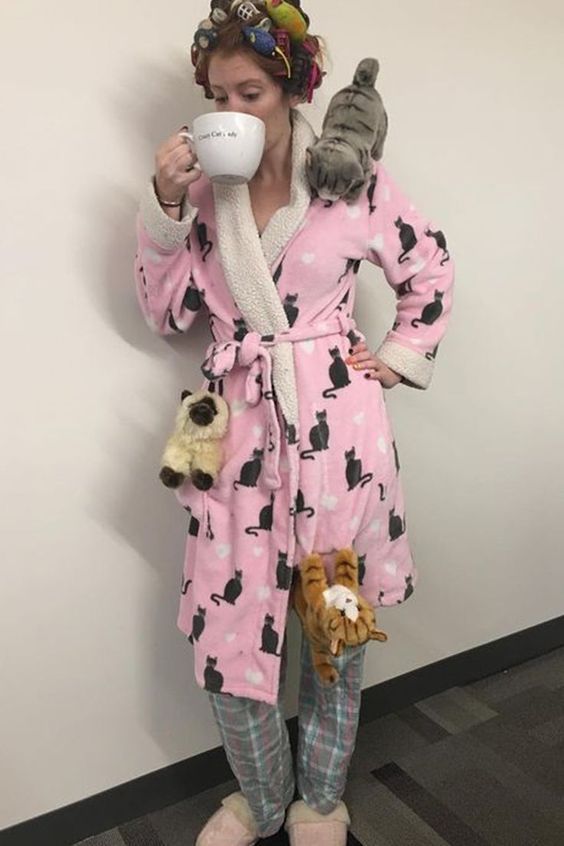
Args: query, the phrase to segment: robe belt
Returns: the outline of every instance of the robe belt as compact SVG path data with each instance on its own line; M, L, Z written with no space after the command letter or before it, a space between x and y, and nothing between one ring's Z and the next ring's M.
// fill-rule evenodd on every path
M245 383L245 400L248 405L256 406L263 399L266 403L267 424L265 439L263 480L268 488L277 489L281 487L279 464L281 444L281 432L275 405L272 377L272 357L268 348L280 343L306 341L325 336L340 334L345 335L356 328L355 320L339 311L336 316L316 323L295 326L275 333L262 335L254 331L248 331L241 340L215 341L208 346L205 359L201 366L202 373L207 380L214 381L223 378L236 366L247 367L249 371Z

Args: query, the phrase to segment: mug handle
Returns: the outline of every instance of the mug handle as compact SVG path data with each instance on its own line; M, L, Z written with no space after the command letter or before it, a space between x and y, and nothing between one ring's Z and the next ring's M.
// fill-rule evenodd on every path
M187 139L188 144L191 148L193 154L196 154L193 135L190 131L180 131L178 134L183 138ZM192 168L196 169L201 170L199 162L195 161Z

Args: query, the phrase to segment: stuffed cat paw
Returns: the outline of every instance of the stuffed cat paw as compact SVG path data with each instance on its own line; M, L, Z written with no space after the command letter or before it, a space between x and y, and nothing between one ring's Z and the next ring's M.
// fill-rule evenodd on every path
M201 490L208 490L217 479L223 458L222 439L226 433L229 417L229 408L225 400L219 395L203 389L193 393L187 390L182 392L180 408L177 413L174 430L167 442L162 459L159 477L166 487L177 488L189 479L195 487Z

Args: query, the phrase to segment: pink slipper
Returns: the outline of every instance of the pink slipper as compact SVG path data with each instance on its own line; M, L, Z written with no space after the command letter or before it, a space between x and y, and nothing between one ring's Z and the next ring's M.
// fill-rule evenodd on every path
M347 829L351 821L346 804L341 801L337 807L328 815L322 815L307 806L303 800L294 801L289 807L284 826L288 834L290 846L337 846L346 846L347 840Z
M256 823L249 805L241 792L236 792L221 800L222 806L208 821L196 839L195 846L255 846L259 840Z

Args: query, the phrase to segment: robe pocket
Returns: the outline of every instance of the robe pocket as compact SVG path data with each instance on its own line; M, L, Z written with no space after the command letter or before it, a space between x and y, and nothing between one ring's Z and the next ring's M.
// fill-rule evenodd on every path
M178 495L179 501L187 512L188 522L187 553L190 548L192 575L196 567L196 559L204 560L209 553L209 546L215 537L212 525L215 521L210 516L210 502L208 491L202 491L192 486L192 490Z
M186 481L175 490L175 494L178 501L183 508L190 510L192 516L201 523L205 522L208 507L207 492L199 489L190 481Z

